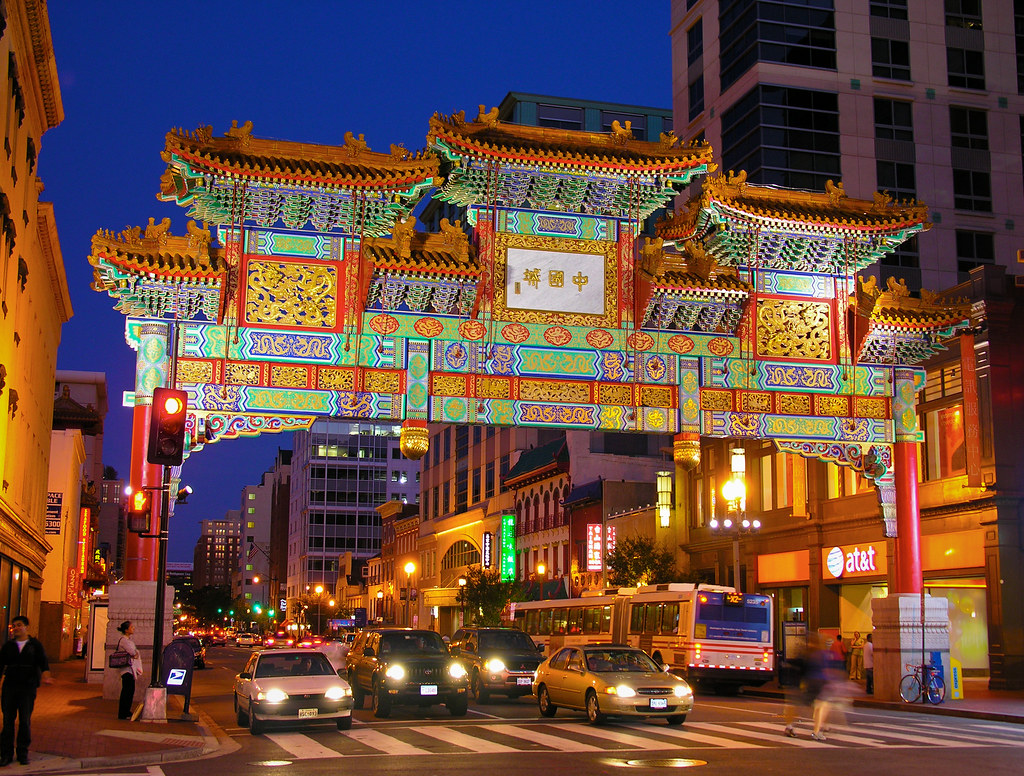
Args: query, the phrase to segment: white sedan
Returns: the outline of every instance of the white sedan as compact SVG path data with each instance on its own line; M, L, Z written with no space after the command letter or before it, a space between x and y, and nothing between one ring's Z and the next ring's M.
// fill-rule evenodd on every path
M284 649L258 652L251 655L242 672L237 675L234 686L234 706L239 726L247 726L252 734L262 733L267 723L294 723L309 724L334 720L339 731L351 728L353 700L350 684L340 677L323 653L305 649Z

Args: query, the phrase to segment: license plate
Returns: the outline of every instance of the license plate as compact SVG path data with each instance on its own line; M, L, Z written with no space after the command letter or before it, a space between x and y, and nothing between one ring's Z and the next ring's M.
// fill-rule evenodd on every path
M529 686L532 684L532 680L528 677L521 677L517 679L517 686Z
M420 687L420 694L423 696L436 696L438 693L438 689L436 685L424 685Z
M650 709L667 709L667 699L661 698L652 698L650 701Z
M314 708L310 709L298 709L298 717L303 718L318 717L318 709Z

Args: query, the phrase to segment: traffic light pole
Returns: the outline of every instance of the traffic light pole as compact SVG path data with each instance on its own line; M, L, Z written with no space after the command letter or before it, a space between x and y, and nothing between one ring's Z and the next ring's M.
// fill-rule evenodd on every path
M164 585L166 576L168 531L169 493L170 487L171 467L164 465L163 472L160 505L158 540L158 562L156 588L155 615L151 681L149 687L154 688L163 688L161 672L165 607L165 594Z

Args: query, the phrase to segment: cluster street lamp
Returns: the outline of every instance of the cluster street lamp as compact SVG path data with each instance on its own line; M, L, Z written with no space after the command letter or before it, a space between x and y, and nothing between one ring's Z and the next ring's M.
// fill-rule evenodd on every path
M739 550L741 534L757 532L761 527L760 520L747 518L745 507L746 486L745 481L745 451L741 448L733 448L731 461L732 477L722 486L722 494L727 504L727 516L721 521L714 517L708 525L713 532L730 533L732 537L733 572L734 586L738 592L742 592L742 582L740 574L740 555Z
M416 567L414 563L410 561L404 567L407 576L406 595L406 612L405 623L407 627L411 625L410 613L411 597L412 593L411 586L411 574L415 571Z

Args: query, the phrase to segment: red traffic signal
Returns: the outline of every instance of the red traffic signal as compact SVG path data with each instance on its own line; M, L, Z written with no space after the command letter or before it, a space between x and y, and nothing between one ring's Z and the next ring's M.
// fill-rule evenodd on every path
M183 462L186 415L187 411L187 395L185 391L168 388L154 388L147 454L148 463L177 466Z

